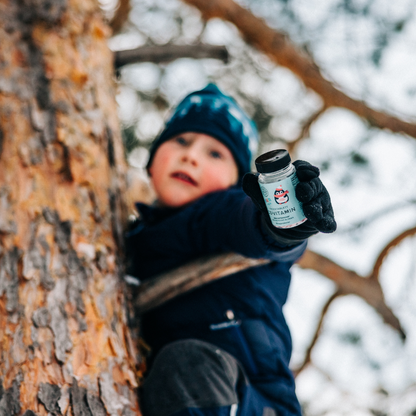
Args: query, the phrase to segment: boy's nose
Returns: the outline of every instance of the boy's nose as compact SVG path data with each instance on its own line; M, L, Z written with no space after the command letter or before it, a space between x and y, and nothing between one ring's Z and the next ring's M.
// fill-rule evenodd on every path
M191 163L193 165L197 165L198 162L197 153L194 149L187 149L187 150L182 156L182 160L185 162Z

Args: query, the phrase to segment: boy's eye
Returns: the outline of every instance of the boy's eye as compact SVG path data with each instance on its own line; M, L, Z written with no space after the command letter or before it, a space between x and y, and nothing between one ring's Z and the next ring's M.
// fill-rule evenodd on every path
M185 138L184 138L180 136L175 138L176 143L177 143L181 145L186 146L188 143Z
M213 151L210 151L210 156L216 159L220 159L222 158L222 154L219 152L215 150L211 150Z

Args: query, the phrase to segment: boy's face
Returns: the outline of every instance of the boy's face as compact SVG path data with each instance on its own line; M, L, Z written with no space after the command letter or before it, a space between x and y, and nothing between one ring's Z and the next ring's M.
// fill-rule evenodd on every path
M151 180L159 201L163 205L169 207L179 207L193 201L202 196L211 192L226 189L235 184L238 179L238 168L230 150L218 140L208 135L192 132L186 132L174 137L160 145L156 152L149 170Z

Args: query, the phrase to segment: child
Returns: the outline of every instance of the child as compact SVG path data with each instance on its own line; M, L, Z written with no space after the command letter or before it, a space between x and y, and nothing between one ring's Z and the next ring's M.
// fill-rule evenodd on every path
M319 231L332 232L336 227L328 193L318 177L319 170L306 162L295 162L300 183L295 192L302 201L308 221L293 229L281 230L272 226L265 209L255 174L247 174L258 139L255 125L233 101L211 83L204 89L188 95L178 106L161 134L152 145L147 169L158 199L153 206L138 204L141 223L127 235L127 250L130 267L129 272L142 280L177 267L199 257L217 253L234 252L253 258L270 258L272 263L245 270L182 295L145 314L142 319L142 335L152 349L149 372L143 386L141 398L144 416L227 415L267 416L300 415L301 411L296 395L293 377L288 367L291 353L291 339L282 311L289 289L291 265L304 253L307 238Z

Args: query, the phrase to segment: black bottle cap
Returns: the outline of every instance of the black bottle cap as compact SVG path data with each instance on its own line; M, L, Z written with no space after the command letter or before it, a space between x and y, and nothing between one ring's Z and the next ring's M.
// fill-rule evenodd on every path
M265 153L256 158L255 162L256 168L259 173L271 173L277 171L286 167L290 164L291 160L290 156L287 150L283 149L276 149L278 150L273 150Z

